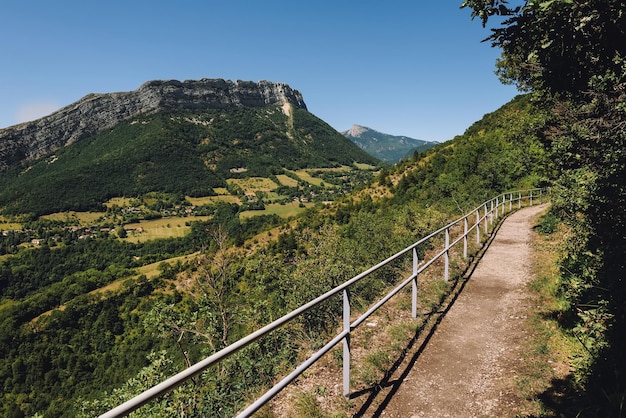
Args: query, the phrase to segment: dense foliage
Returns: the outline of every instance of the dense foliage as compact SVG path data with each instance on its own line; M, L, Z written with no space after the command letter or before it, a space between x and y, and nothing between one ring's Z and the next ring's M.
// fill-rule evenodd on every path
M624 152L626 133L626 112L624 88L626 83L626 4L617 0L595 1L554 0L550 1L524 1L516 8L501 0L473 0L464 2L485 24L494 16L504 16L502 25L494 29L489 39L504 51L497 67L502 78L532 92L535 101L551 111L551 117L542 133L552 152L551 157L558 171L554 210L573 230L562 264L562 292L570 304L569 314L563 321L564 326L570 328L588 352L590 360L579 364L572 377L574 393L562 407L565 414L591 416L623 416L626 397L626 338L622 335L626 322L626 284L625 280L626 228L626 157Z

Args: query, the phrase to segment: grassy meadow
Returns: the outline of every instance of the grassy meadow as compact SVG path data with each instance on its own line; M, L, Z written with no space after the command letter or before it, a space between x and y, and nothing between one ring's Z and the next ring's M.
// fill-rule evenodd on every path
M151 220L144 220L137 222L124 225L128 235L124 240L135 243L158 239L182 237L191 229L190 222L197 221L206 221L211 217L207 216L195 216L191 217L167 217Z

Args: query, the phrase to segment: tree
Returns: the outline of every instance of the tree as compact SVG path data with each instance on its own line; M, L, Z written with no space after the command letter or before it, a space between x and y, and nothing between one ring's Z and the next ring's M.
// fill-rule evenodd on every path
M117 228L117 234L119 238L125 238L127 237L127 233L126 229L122 226L121 226Z
M513 8L504 0L468 0L460 6L472 8L472 18L479 17L484 27L494 16L500 17L502 25L494 29L488 38L495 47L502 48L502 57L497 63L498 73L502 80L532 93L537 102L551 108L552 119L542 134L552 149L552 157L559 172L556 187L554 209L560 213L574 231L562 262L562 291L569 299L572 314L578 318L573 331L591 355L590 368L576 372L586 386L585 414L597 416L615 416L623 414L623 401L626 396L626 339L622 334L626 321L626 260L626 210L626 104L626 3L620 0L527 0Z
M593 78L623 76L626 53L626 7L621 0L586 1L556 0L543 1L535 0L517 1L518 5L511 7L506 0L468 0L460 6L472 8L472 18L479 17L484 27L491 17L498 16L504 19L501 26L492 29L492 34L487 39L492 41L492 45L502 49L502 57L497 64L499 74L503 81L516 84L523 90L546 90L552 93L580 94L588 89Z
M235 314L235 307L229 303L234 283L234 276L232 272L233 252L228 249L229 234L221 224L214 228L208 231L212 239L211 246L198 257L198 271L195 282L195 287L202 296L202 301L216 309L219 316L219 327L221 331L220 344L224 346L228 345L228 337Z

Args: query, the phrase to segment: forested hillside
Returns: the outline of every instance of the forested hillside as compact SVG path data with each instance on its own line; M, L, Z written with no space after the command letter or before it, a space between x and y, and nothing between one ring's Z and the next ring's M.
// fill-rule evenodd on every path
M467 129L465 134L416 156L417 160L405 162L396 170L402 173L397 181L387 178L385 170L381 175L383 184L394 184L394 200L402 202L417 200L425 204L457 209L459 215L471 209L477 204L512 187L526 188L548 185L552 174L551 165L545 150L537 135L531 132L535 127L544 125L547 116L531 102L530 97L521 95L517 97L497 111L487 115Z
M257 176L264 177L284 173L284 169L293 170L312 167L322 168L361 163L376 164L377 160L360 149L318 118L303 109L294 108L288 116L279 105L262 107L247 107L179 113L163 113L138 117L121 123L114 128L60 149L53 154L25 167L17 166L0 173L0 207L3 213L12 215L27 213L39 215L68 210L102 210L104 202L114 197L136 197L151 192L158 192L198 197L213 194L216 187L227 187L226 179Z

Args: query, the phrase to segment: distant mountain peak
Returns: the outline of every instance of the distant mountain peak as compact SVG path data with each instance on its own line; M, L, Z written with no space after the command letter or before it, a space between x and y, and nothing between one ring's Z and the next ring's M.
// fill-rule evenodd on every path
M359 137L364 133L372 129L355 124L346 132L347 136L358 137Z
M405 136L397 136L383 133L370 128L355 124L349 130L341 133L369 154L383 161L390 163L395 163L403 159L410 157L415 151L422 152L436 145L438 143L416 139Z

